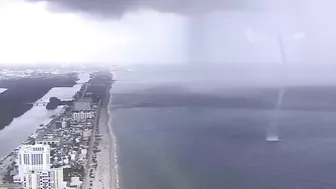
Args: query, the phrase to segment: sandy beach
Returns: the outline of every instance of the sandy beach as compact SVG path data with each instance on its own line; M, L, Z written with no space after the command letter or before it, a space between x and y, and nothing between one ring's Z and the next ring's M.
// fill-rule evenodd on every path
M89 179L89 183L86 188L97 189L119 189L119 180L117 172L117 161L116 146L116 142L115 137L112 131L111 125L111 121L109 118L109 106L110 96L107 96L103 101L100 113L99 124L99 133L103 135L98 147L101 151L97 153L97 168L94 172L96 177Z

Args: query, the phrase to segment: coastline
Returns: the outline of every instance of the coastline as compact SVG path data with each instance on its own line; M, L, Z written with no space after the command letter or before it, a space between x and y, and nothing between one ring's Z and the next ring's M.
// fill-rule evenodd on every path
M115 188L118 189L120 188L120 182L119 184L120 177L118 169L118 161L117 146L117 142L116 137L113 131L112 110L111 112L112 100L112 91L111 93L112 87L108 90L109 92L108 100L109 99L107 108L108 117L109 119L107 127L109 132L110 139L113 146L112 148L113 152L113 168L111 164L112 171L113 169L114 171L112 175L113 178L115 183L113 184L117 187Z
M97 167L95 171L95 176L90 182L90 184L92 180L92 186L87 183L86 188L101 189L105 188L114 189L119 189L119 180L117 160L117 151L116 138L113 132L112 127L112 118L110 109L112 96L111 93L111 85L106 91L106 95L103 100L100 111L99 123L98 126L99 134L102 134L101 142L100 140L98 147L101 151L97 153Z

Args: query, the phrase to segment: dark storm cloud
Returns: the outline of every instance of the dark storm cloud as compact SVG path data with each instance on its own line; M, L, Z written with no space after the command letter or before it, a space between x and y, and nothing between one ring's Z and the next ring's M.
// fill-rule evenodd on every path
M96 15L105 16L119 16L126 12L136 10L142 8L147 8L162 12L170 12L182 14L187 14L207 11L220 10L243 10L251 8L252 3L250 2L253 0L48 0L49 8L55 11L66 11L88 13ZM29 1L45 1L43 0L26 0Z

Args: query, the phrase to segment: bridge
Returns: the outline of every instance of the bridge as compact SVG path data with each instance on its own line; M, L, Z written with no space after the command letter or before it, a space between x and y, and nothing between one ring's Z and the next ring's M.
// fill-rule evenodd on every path
M24 104L29 104L35 106L45 106L50 102L48 101L38 100L38 101L30 103L26 103ZM81 84L85 85L85 88L83 93L82 94L81 98L83 98L86 93L87 90L89 85L90 85L89 83L85 82L77 82L77 84Z
M32 103L26 103L24 104L29 104L35 106L46 106L49 102L48 101L44 101L40 100L41 101L37 101Z

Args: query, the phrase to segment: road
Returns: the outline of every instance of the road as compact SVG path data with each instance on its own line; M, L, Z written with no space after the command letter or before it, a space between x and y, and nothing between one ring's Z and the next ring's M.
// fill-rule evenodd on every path
M85 88L82 94L81 98L85 98L84 97L88 88L88 83L84 83Z
M89 183L88 183L90 179L89 176L89 172L90 164L92 164L93 147L95 139L96 131L97 127L99 123L100 112L101 108L101 101L100 99L98 109L96 110L96 114L95 118L91 135L90 144L89 142L88 156L87 154L88 159L87 164L85 168L85 176L83 182L83 189L88 189L89 187Z

